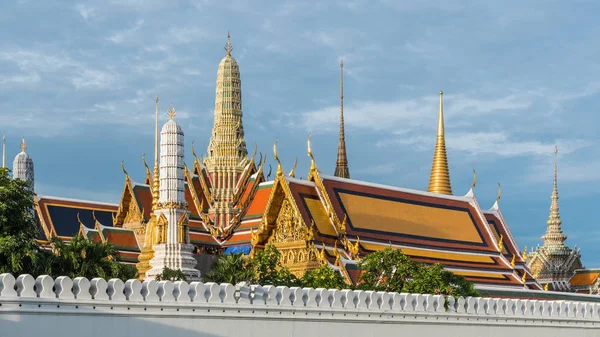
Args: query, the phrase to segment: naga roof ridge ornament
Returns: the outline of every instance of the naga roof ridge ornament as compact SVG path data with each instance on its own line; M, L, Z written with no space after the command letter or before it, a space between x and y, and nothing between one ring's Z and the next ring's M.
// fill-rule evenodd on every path
M298 157L296 157L295 161L291 170L289 174L290 177L294 178L295 176L295 171L298 161Z
M281 163L279 158L277 154L277 146L278 140L276 140L274 144L273 149L274 157L278 164L276 175L277 176L283 175L283 172Z

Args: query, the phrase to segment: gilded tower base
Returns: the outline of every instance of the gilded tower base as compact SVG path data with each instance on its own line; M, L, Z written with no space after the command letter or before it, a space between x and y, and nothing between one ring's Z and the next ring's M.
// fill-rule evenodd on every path
M145 280L147 271L151 269L150 261L154 256L154 252L151 247L143 246L141 250L141 254L138 256L139 261L136 265L136 267L138 271L138 279L141 280Z
M181 270L185 276L188 282L200 280L200 272L195 267L197 263L196 259L192 255L192 253L194 246L190 244L185 244L177 243L175 244L158 244L153 247L154 252L154 256L150 261L150 265L152 268L146 272L146 279L155 279L157 275L161 274L166 267L173 270Z

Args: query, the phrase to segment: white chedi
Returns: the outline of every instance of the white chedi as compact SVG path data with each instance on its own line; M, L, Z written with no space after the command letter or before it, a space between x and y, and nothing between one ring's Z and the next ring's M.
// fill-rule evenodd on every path
M34 164L32 159L25 151L27 148L27 146L24 139L23 139L20 146L21 148L21 152L15 156L13 163L13 179L19 179L30 182L31 184L30 188L33 190L34 186Z
M181 270L186 277L188 281L195 281L200 279L200 272L195 269L197 262L192 255L194 247L189 242L189 233L187 229L189 212L185 198L184 153L184 134L180 126L174 120L175 112L172 106L169 111L170 120L162 127L160 139L160 158L159 201L154 214L160 223L165 227L159 235L159 242L153 246L154 256L150 261L151 268L146 274L148 279L153 279L167 268L175 270Z

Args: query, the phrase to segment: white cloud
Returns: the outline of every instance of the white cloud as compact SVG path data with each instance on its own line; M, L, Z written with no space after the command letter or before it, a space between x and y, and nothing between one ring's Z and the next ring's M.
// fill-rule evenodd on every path
M76 89L103 89L107 88L118 89L113 86L118 82L117 80L118 76L114 74L107 72L98 70L88 69L83 69L82 72L72 78L72 83Z
M31 85L39 83L42 80L39 74L35 72L31 72L33 73L28 73L21 75L6 76L0 75L0 85Z
M136 32L140 30L144 23L144 20L140 19L138 19L133 27L114 33L114 34L107 38L109 40L116 44L121 44L128 41L132 40L135 36Z
M95 16L96 12L95 8L87 5L85 4L78 4L74 7L80 15L86 20Z
M201 29L197 27L173 27L169 29L169 40L176 43L181 44L186 44L194 42L198 42L198 40L204 39L209 37L212 35L205 30Z
M423 96L423 97L407 99L399 101L380 102L372 101L355 101L345 105L344 110L346 124L352 127L377 131L389 129L397 132L418 127L436 128L434 121L437 117L438 101L437 96ZM507 111L523 110L531 106L533 100L533 96L523 96L509 95L502 98L485 100L472 98L462 95L445 95L444 106L446 123L455 119L474 115L480 117L494 113L499 113ZM299 125L311 130L315 125L319 125L319 129L311 131L320 132L328 132L337 127L339 120L339 106L331 106L297 114L288 114L292 116L299 116L300 121L293 121L293 125Z

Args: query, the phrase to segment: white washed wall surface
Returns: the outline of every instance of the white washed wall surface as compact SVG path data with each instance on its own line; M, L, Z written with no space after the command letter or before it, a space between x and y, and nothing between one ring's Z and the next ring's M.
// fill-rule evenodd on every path
M171 282L129 281L76 278L60 277L55 280L48 276L41 276L35 279L29 275L22 275L15 279L11 274L0 274L0 336L25 336L102 337L125 336L164 337L187 336L259 336L263 337L288 336L420 336L460 336L464 337L501 336L562 336L600 336L600 304L581 302L475 298L448 298L449 308L444 308L444 297L437 295L405 294L379 292L260 286L243 287L238 290L230 284Z

